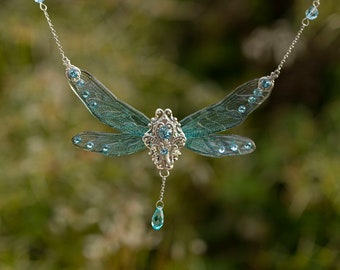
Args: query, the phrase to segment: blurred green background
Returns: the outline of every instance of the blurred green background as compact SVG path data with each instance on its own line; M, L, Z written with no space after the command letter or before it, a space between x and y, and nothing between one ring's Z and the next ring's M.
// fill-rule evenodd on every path
M150 228L150 220L160 189L160 179L146 151L125 157L111 158L73 148L70 138L83 130L112 131L91 116L69 88L59 56L42 13L34 1L1 1L0 21L0 269L92 269L193 269L197 270L214 269L340 269L340 4L338 0L322 1L319 18L308 27L276 83L272 96L239 127L228 132L253 138L258 150L247 156L214 159L202 157L184 149L168 180L165 196L165 224L161 231L155 232ZM74 64L91 72L123 100L152 117L156 108L170 108L178 119L219 100L241 83L268 74L275 69L298 29L305 12L312 0L229 0L124 0L80 1L46 1L49 12L68 56Z

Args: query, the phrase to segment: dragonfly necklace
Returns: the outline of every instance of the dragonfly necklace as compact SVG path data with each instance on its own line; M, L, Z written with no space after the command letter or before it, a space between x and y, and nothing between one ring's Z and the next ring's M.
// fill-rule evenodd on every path
M181 148L185 147L201 155L218 158L228 156L248 154L255 150L255 144L251 139L235 135L223 135L219 133L241 124L247 117L269 97L275 81L279 76L282 69L304 30L312 20L317 19L320 0L313 1L311 7L305 12L305 16L302 20L300 28L278 66L270 75L248 81L237 88L223 99L190 115L179 121L173 115L169 108L156 110L155 116L150 119L142 113L117 98L112 92L93 76L86 71L74 66L66 56L61 43L47 11L47 6L43 0L34 0L43 12L61 56L63 64L66 68L66 77L71 88L93 116L103 123L120 132L118 133L108 133L88 131L75 135L72 140L74 145L86 150L110 156L119 156L131 154L147 148L162 180L159 199L156 203L156 208L151 220L152 229L158 230L164 225L164 195L166 181L181 153Z

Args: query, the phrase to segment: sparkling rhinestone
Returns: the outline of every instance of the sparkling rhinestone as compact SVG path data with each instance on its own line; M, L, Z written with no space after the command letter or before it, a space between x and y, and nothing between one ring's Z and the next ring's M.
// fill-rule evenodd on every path
M258 88L253 91L254 96L259 97L261 97L263 93L264 92L260 89Z
M167 155L169 153L168 149L164 148L163 148L160 150L160 154L163 155Z
M319 13L318 9L314 6L311 7L307 10L305 14L307 19L311 20L315 20L318 17Z
M243 105L241 105L240 107L239 105L238 112L243 113L245 113L246 109L247 108Z
M244 148L248 150L252 148L253 148L253 144L250 142L249 142L245 144L244 147Z
M226 148L224 148L226 147L222 145L218 150L219 153L221 154L225 153Z
M172 131L168 126L164 125L162 126L158 129L158 134L159 138L165 140L166 138L166 140L170 139L172 135Z
M87 90L82 92L82 97L86 99L87 98L90 96L89 90L88 92Z
M102 149L102 152L105 154L107 154L109 150L109 149L108 145L104 145Z
M67 74L69 79L74 80L79 78L80 76L80 70L74 67L73 67L69 69L68 68Z
M234 144L231 144L230 147L230 149L234 152L238 150L238 145Z
M74 144L79 144L82 140L80 136L75 136L72 140Z
M94 143L93 142L89 142L86 144L86 148L90 150L93 149L94 145Z
M164 215L163 208L158 206L155 211L152 217L151 222L152 228L155 230L160 230L164 223Z
M267 79L263 79L261 82L261 84L260 84L263 89L267 89L271 87L272 85L272 81L271 81Z
M77 81L77 86L82 87L85 85L85 84L84 80L81 79Z
M252 96L248 98L248 102L251 104L255 103L256 102L256 98Z
M96 105L98 105L96 101L92 100L91 100L89 104L91 108L94 108L98 106Z

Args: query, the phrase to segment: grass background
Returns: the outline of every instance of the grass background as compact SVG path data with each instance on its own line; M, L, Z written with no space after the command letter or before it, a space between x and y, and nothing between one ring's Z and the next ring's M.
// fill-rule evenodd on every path
M110 158L74 148L69 138L83 130L111 131L93 118L70 90L65 79L63 66L42 13L33 1L1 1L0 23L0 269L163 269L196 269L339 269L340 261L340 98L340 2L336 0L322 1L319 18L310 24L277 81L271 97L240 126L229 132L253 138L258 149L249 156L214 159L203 157L185 150L168 180L165 196L165 225L161 231L153 232L149 224L160 189L160 179L146 151L125 157ZM305 10L312 4L310 0L283 1L249 0L215 1L201 0L193 1L177 0L73 1L61 0L45 1L67 55L73 64L91 72L120 98L151 117L156 109L169 107L179 119L222 98L235 87L246 81L268 74L275 69L298 29Z

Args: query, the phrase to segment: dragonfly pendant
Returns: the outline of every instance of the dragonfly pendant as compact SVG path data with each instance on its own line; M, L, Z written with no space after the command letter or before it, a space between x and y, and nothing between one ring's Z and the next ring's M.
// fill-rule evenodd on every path
M159 172L162 179L162 185L160 198L156 204L156 210L152 218L152 227L157 230L161 228L164 222L163 205L163 197L166 179L175 162L181 154L180 149L185 147L201 155L218 158L228 156L248 154L255 150L255 144L251 139L235 135L217 134L239 125L246 119L248 115L264 102L269 96L274 85L275 76L268 76L246 82L237 88L223 99L190 115L179 121L173 116L170 109L157 109L154 117L150 119L141 112L120 100L106 87L89 73L74 66L69 66L66 71L68 81L72 89L93 116L120 133L110 133L87 131L77 134L72 140L75 146L89 151L111 156L120 156L132 154L147 148L152 159Z

